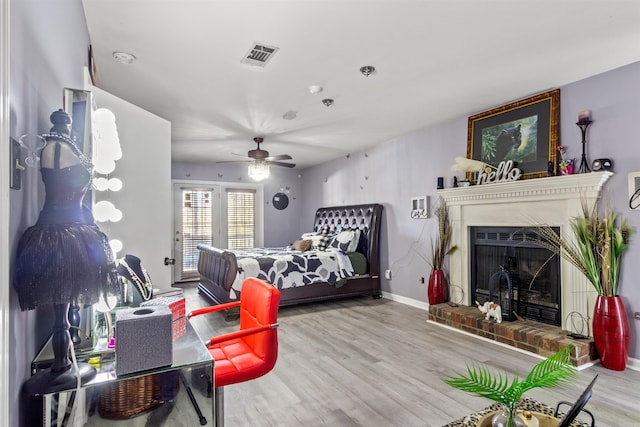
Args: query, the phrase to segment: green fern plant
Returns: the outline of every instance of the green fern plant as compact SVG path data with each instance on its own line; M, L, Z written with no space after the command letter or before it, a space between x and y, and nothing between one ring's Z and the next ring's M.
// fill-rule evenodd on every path
M493 370L483 365L475 363L467 364L467 374L460 374L443 378L444 382L453 387L474 395L492 400L504 406L509 415L508 426L514 425L513 421L516 411L516 407L524 393L534 388L551 388L576 377L576 368L569 362L573 346L567 345L553 355L534 366L526 378L522 381L516 374L510 382L508 373Z

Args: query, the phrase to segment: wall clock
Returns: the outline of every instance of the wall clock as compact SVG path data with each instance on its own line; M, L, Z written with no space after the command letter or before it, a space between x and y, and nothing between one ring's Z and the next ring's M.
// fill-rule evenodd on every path
M274 207L279 210L283 210L287 208L289 201L288 197L285 193L279 192L274 195L272 201Z

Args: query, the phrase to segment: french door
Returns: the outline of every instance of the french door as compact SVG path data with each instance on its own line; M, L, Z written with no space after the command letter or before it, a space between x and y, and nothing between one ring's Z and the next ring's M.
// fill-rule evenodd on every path
M263 233L262 228L262 187L257 185L202 182L175 181L173 189L174 201L174 246L173 257L175 261L174 282L192 281L198 278L197 266L199 253L196 247L200 244L212 245L220 249L261 246Z
M197 245L204 244L219 246L219 235L220 229L218 216L220 215L220 185L196 186L174 183L174 190L174 257L175 261L174 276L174 282L193 280L198 277L197 267L198 257Z

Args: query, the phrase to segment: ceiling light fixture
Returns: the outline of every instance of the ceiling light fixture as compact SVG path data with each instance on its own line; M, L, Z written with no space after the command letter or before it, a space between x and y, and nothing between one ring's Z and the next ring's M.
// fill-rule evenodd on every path
M254 163L249 164L248 169L248 176L255 181L262 181L270 176L270 171L269 164L263 161L256 160Z
M360 72L366 77L367 77L375 72L375 67L373 66L368 65L360 68Z
M329 107L333 105L334 104L334 100L329 98L325 98L327 99L323 99L322 102L325 106Z
M136 57L129 53L116 51L112 53L113 58L118 62L125 64L129 64L133 63L136 59Z
M318 85L310 85L308 88L309 92L312 94L316 94L322 92L323 90L322 86Z

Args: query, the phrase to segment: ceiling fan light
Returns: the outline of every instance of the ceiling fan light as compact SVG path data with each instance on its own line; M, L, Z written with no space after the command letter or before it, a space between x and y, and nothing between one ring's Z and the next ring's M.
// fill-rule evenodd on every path
M257 161L248 165L248 176L255 181L262 181L270 176L270 169L268 163L262 162Z

